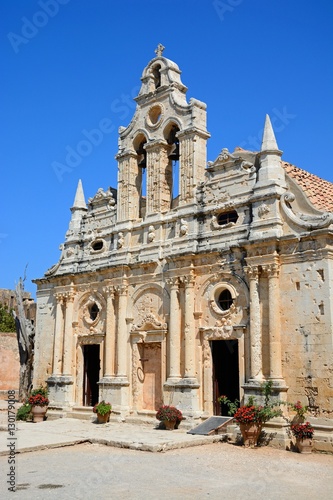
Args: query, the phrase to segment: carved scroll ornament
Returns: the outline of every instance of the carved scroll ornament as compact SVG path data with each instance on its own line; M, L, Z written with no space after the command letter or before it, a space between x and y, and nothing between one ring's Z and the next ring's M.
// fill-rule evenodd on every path
M284 213L293 223L304 229L311 230L324 228L328 226L333 223L333 213L324 212L319 215L311 215L299 213L295 213L292 209L290 205L295 199L295 196L290 192L285 192L281 197L281 206Z

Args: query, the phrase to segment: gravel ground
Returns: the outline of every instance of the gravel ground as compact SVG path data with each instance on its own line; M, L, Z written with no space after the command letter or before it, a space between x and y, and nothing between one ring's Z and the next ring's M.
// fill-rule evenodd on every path
M100 498L149 500L150 499L220 499L226 496L231 499L303 499L315 499L326 500L333 498L333 456L314 453L307 455L277 450L270 448L247 449L225 443L219 443L191 448L169 451L165 453L153 453L121 449L100 445L87 444L21 454L16 455L16 481L17 491L13 494L7 490L6 475L9 471L8 457L4 456L0 457L0 499L95 499Z

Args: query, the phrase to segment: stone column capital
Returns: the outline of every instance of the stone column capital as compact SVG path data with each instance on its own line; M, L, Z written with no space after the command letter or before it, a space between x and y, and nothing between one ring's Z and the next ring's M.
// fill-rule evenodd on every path
M106 296L107 300L109 298L113 298L115 293L115 287L111 285L106 285L108 286L103 287L103 291Z
M269 278L272 277L278 277L279 275L280 268L278 264L276 263L272 263L270 264L266 264L262 266L262 270L266 273Z
M250 280L257 280L259 276L259 266L254 266L250 265L245 267L244 268L244 269L248 276Z
M174 288L178 289L179 285L179 278L177 277L173 277L169 278L166 278L165 282L168 284L171 289Z

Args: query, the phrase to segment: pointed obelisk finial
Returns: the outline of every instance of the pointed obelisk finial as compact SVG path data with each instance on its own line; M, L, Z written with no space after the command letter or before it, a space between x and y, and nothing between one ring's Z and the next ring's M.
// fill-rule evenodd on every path
M261 148L261 151L279 151L274 133L269 115L267 113L266 116L264 129Z
M87 210L86 202L85 201L82 183L81 178L78 182L76 193L73 206L72 209L82 209Z

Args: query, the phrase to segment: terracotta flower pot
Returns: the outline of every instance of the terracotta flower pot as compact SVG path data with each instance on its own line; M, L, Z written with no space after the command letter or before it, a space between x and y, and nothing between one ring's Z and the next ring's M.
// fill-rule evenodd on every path
M312 438L302 438L304 439L297 438L296 440L296 444L297 448L300 453L312 453L312 449L313 445Z
M36 406L32 406L31 410L32 416L32 420L34 423L43 422L47 410L47 406L42 406L34 405Z
M244 446L247 447L252 447L257 446L258 439L262 429L262 426L256 423L249 423L247 424L241 423L239 424L243 439Z
M174 430L176 424L176 420L172 421L165 420L164 423L166 431L167 430Z
M98 423L105 423L109 422L110 414L112 412L109 412L107 413L103 415L102 415L98 413L97 414L97 419Z

